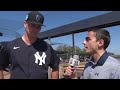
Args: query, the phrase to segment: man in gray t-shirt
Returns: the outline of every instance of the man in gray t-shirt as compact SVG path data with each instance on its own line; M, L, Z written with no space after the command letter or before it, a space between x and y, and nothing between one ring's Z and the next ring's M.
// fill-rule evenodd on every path
M86 64L82 75L81 78L82 79L119 79L120 77L120 62L116 59L108 55L107 50L106 52L106 48L109 46L110 40L110 35L108 31L104 29L93 29L88 31L88 34L83 43L85 48L86 53L90 55L92 57L90 61ZM72 78L74 78L75 74L74 76L74 68L73 68L69 66L68 66L65 71L65 74L71 77Z

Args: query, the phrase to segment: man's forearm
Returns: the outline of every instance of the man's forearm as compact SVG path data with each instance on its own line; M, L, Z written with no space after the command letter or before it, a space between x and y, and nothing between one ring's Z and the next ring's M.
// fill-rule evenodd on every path
M59 69L57 67L56 69L52 69L51 78L52 79L59 79Z
M68 75L64 72L63 76L65 80L66 79L79 79L76 77L76 73L75 72L70 75L71 76Z
M51 77L51 79L58 79L59 77L59 71L53 71Z
M3 72L4 71L0 70L0 79L3 79Z

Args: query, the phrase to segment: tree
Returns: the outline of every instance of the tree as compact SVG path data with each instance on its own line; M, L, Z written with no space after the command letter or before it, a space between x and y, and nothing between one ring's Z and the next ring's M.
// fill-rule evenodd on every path
M110 55L116 55L114 53L110 52L107 53Z
M69 58L72 54L77 53L75 54L81 54L82 51L81 50L78 46L75 46L75 52L73 53L73 47L72 46L64 45L60 45L55 49L58 51L63 51L68 52L68 56Z

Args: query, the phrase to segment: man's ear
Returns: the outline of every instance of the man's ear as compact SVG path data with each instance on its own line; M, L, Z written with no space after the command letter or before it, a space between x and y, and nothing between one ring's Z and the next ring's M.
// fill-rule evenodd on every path
M102 39L101 38L98 42L98 45L101 46L99 47L104 46L104 40Z
M26 29L26 24L27 24L25 20L24 22L24 26Z

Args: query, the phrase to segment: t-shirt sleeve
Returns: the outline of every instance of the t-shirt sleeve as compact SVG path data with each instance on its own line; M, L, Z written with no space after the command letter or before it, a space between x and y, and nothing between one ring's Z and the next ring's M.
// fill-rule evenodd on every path
M50 47L51 49L51 58L50 67L53 68L58 68L59 66L60 60L57 56L55 52L52 47Z
M7 68L8 64L9 66L9 61L7 51L6 46L1 45L0 52L0 69L5 70L3 69Z

